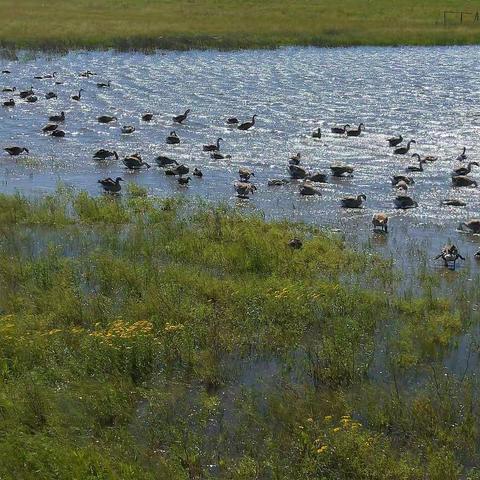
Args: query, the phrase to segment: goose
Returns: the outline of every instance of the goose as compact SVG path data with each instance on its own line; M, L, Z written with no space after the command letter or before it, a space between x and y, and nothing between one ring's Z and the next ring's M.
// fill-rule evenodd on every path
M455 270L457 259L465 260L465 258L459 253L458 248L454 245L446 244L442 249L441 253L435 257L435 261L436 260L441 258L443 260L445 267L449 267L449 263L453 263L453 270Z
M462 176L467 175L471 173L471 169L472 165L479 166L479 162L473 161L468 163L467 167L461 167L457 168L452 171L452 176Z
M56 72L51 73L53 74L48 74L44 75L34 76L34 79L41 80L46 79L50 79L55 78L56 74Z
M111 86L111 82L109 79L106 83L102 82L97 83L97 87L100 88L106 88Z
M424 170L423 166L426 162L426 160L421 158L419 154L416 153L412 155L412 159L414 157L418 159L419 160L419 164L417 165L411 165L407 167L406 166L406 171L411 172L423 172Z
M171 131L169 135L167 136L166 141L167 144L178 144L180 143L180 139L176 133L175 131Z
M124 158L122 161L127 168L133 170L140 169L144 165L147 169L151 167L149 164L143 161L139 154L134 154Z
M182 124L187 118L190 112L190 109L188 109L183 113L185 114L178 115L173 117L173 121L176 123Z
M350 126L349 124L346 124L342 127L339 126L335 126L331 128L331 132L335 134L345 134L345 133Z
M9 74L12 72L9 70L2 70L2 73L5 74Z
M177 161L166 156L160 156L156 157L155 161L159 167L164 167L170 165L178 165L178 163Z
M60 115L53 115L49 117L49 121L54 122L63 122L65 119L65 113L62 111Z
M346 165L333 165L329 167L331 171L333 176L338 177L345 175L345 174L352 175L354 170L352 166Z
M243 167L238 170L239 176L242 182L247 183L249 180L251 176L255 176L254 171L253 173L250 169Z
M394 200L394 204L396 208L401 209L408 209L418 207L418 203L415 201L410 197L406 195L398 195Z
M204 176L203 175L202 171L197 168L194 168L193 173L193 175L200 178Z
M203 145L203 151L208 152L215 151L219 151L220 149L220 141L224 141L223 140L222 138L218 138L215 144L213 144Z
M373 229L375 230L379 229L386 233L388 233L388 222L389 218L388 217L385 213L382 212L374 214L372 219Z
M142 115L142 120L146 122L148 122L152 120L154 116L152 113L146 113Z
M13 87L4 87L2 90L2 92L14 92L16 91L16 87L15 86Z
M210 155L211 158L217 160L225 159L229 159L232 158L231 155L227 154L228 155L224 155L217 151L218 152L212 152Z
M254 126L255 124L255 118L257 117L256 113L254 116L253 114L251 121L248 121L241 124L237 127L240 130L244 131L248 130Z
M289 180L287 179L269 179L267 183L268 186L281 186L285 185L289 183Z
M3 101L3 106L6 107L14 107L15 105L15 101L12 99L10 99L8 100L4 102Z
M19 93L19 97L22 99L26 99L28 97L32 95L34 95L33 87L29 87L31 88L28 90L23 91Z
M33 95L26 97L25 101L29 103L33 103L37 102L38 98L37 96Z
M399 145L403 140L403 136L401 135L397 136L399 137L392 137L387 139L387 141L390 147L395 147Z
M29 152L29 150L28 149L24 147L12 146L13 147L8 147L4 148L4 152L5 150L9 155L13 156L17 156L24 152L28 154Z
M97 118L97 122L105 124L110 123L116 121L117 121L117 117L113 116L106 115L102 115Z
M173 176L177 175L181 176L189 173L189 167L186 166L186 165L180 164L182 165L178 165L176 168L167 170L165 172L166 175L173 175Z
M411 144L417 142L414 140L410 140L407 144L407 146L403 147L396 148L393 153L399 155L403 155L407 153L410 149Z
M305 169L297 165L289 165L289 169L290 175L292 179L302 179L307 178L308 174Z
M88 77L93 76L97 74L93 72L92 72L89 70L86 71L79 74L80 77L90 78Z
M474 218L464 222L461 222L458 228L460 230L466 231L466 232L470 233L479 234L480 232L480 219L478 219Z
M135 127L131 125L126 125L128 126L123 126L121 129L121 133L124 134L130 134L136 131Z
M407 192L408 190L408 185L405 181L401 180L394 186L395 189L403 192Z
M364 124L362 123L360 123L357 129L352 129L346 130L346 134L350 137L350 136L355 137L360 136L362 129L364 129Z
M301 158L301 154L299 151L298 153L290 157L289 162L290 165L299 165L300 163Z
M227 119L226 123L229 125L237 125L239 122L238 118L234 117L231 117Z
M58 128L58 124L51 123L49 124L48 124L43 127L42 128L42 132L47 133L47 132L51 132L57 129Z
M49 92L45 94L45 99L49 100L50 99L54 99L58 98L57 94L54 92Z
M312 182L319 183L327 183L327 174L321 173L316 173L306 177L306 179Z
M463 175L459 175L457 176L453 176L452 179L452 183L454 187L477 187L477 181L472 179L467 176Z
M342 207L347 208L360 208L362 207L362 203L366 200L366 195L362 194L361 194L357 196L351 196L345 197L341 199L341 203Z
M446 199L441 202L441 205L446 206L450 206L461 207L466 206L466 203L464 201L457 199Z
M80 101L81 99L81 95L83 91L83 89L80 89L78 93L78 95L75 95L71 96L71 99L75 101Z
M466 147L463 147L463 150L461 154L457 156L456 160L459 161L465 161L467 158L466 151Z
M104 160L113 156L114 157L115 157L118 161L119 157L116 151L111 151L104 149L100 149L94 153L93 158L97 160L100 159Z
M303 245L303 243L300 239L296 238L292 238L288 243L288 246L293 249L301 249Z
M434 162L438 160L438 156L428 155L424 157L424 160L428 162Z
M52 131L50 134L50 136L61 138L65 136L65 132L62 130L57 129L57 130Z
M391 180L392 186L396 186L399 182L403 182L402 181L408 185L412 185L415 183L413 178L408 176L402 175L394 175Z
M179 184L179 185L183 186L187 186L189 181L191 180L191 177L187 176L189 177L179 177L177 180Z
M98 183L100 183L105 191L111 193L118 193L121 189L121 187L120 182L124 180L120 177L118 177L114 180L110 177L102 180L98 180Z
M236 191L239 198L245 199L249 198L249 194L253 194L256 190L256 186L250 183L244 182L237 182L233 185Z
M314 131L311 136L316 139L321 139L322 137L321 128L319 127Z
M305 196L310 196L317 195L321 196L322 195L320 191L312 186L308 184L304 184L300 186L300 192L299 190L300 195Z

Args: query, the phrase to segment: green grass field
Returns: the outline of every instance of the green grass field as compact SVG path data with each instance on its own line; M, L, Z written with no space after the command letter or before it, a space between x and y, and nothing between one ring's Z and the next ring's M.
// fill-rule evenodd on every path
M91 0L39 2L35 0L0 0L0 44L10 47L44 49L93 48L148 49L157 47L171 49L209 48L232 49L240 48L273 47L284 45L348 46L353 45L425 45L478 43L480 39L480 23L474 24L471 17L466 17L462 26L456 18L450 16L451 26L443 26L443 10L477 11L478 6L474 2L455 0L428 0L421 2L414 0L387 1L382 0L329 2L325 0L280 1L276 0L247 0L240 2L232 0L134 0L128 1L106 0L100 2Z
M436 298L441 276L428 274L427 257L419 257L416 293L396 295L400 279L388 261L351 251L337 237L300 224L265 222L260 214L242 214L229 208L147 197L140 187L130 187L121 198L93 197L64 191L37 200L1 195L0 226L0 479L89 480L221 480L275 479L280 480L440 480L480 480L480 413L478 407L478 382L473 365L455 374L443 368L461 336L478 331L478 277L466 269L454 276L444 275L452 290L448 298ZM295 235L305 241L302 250L292 250L287 242ZM471 363L478 353L478 333L470 337Z

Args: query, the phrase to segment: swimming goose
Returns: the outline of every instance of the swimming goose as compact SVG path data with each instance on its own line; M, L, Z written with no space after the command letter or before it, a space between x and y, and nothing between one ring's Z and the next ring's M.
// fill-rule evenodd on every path
M361 194L357 196L351 196L345 197L341 199L341 203L342 207L347 208L360 208L362 207L362 203L366 200L366 195L362 194Z
M118 193L121 189L121 187L120 182L124 180L120 177L117 177L114 181L112 178L108 177L108 178L102 180L98 180L98 183L100 183L105 191L111 193Z
M97 74L93 72L92 72L89 70L86 71L79 74L80 77L84 77L89 78L91 76L93 76Z
M63 138L65 136L65 132L63 130L57 129L55 130L53 130L50 134L50 136L61 138Z
M54 122L63 122L65 119L65 113L62 111L60 115L53 115L49 117L49 121Z
M2 73L5 74L9 74L12 72L9 70L2 70Z
M395 184L394 187L396 190L404 192L404 193L408 191L408 185L405 181L401 180Z
M321 139L322 135L320 126L319 128L318 126L317 130L314 131L311 136L313 137L311 138Z
M211 158L217 160L228 159L232 158L230 154L224 155L217 151L218 152L212 152L210 155Z
M289 162L290 165L299 165L300 163L301 158L301 154L299 151L298 153L290 157Z
M2 90L2 92L14 92L16 91L16 87L15 86L13 87L4 87Z
M171 131L169 135L167 136L166 141L167 144L178 144L180 143L180 139L176 133L175 131Z
M54 92L49 92L45 94L45 99L49 100L50 99L58 98L57 94Z
M15 101L12 99L10 99L8 100L4 102L3 101L3 106L6 107L14 107L15 105Z
M104 160L113 156L114 157L115 157L118 161L119 157L116 151L111 151L104 149L100 149L94 153L93 158L97 160L101 160L100 159Z
M53 74L48 74L41 76L43 75L38 76L34 76L34 79L42 80L43 79L50 79L55 78L56 74L56 72L51 73Z
M177 161L166 156L159 156L155 158L155 161L159 167L163 167L171 165L178 165L178 163Z
M42 132L46 133L51 132L57 129L58 128L58 124L57 124L52 123L48 124L43 127L42 128Z
M446 206L450 206L461 207L466 206L466 203L464 201L457 199L449 199L447 198L441 202L441 205Z
M17 156L24 152L28 154L29 152L29 150L27 148L23 147L14 146L12 147L8 147L4 148L4 152L5 150L9 155L13 156Z
M394 200L394 204L396 208L401 209L408 209L418 207L418 203L415 201L410 197L406 195L398 195Z
M396 186L399 182L403 181L404 182L408 185L412 185L415 183L413 178L408 176L402 175L396 175L392 177L392 186Z
M308 184L304 184L300 186L299 194L303 196L310 196L317 195L321 196L322 195L320 191L312 186Z
M267 183L268 186L281 186L285 185L289 183L289 180L287 179L269 179Z
M467 167L460 167L453 170L451 175L453 176L457 176L461 175L462 176L470 174L472 165L479 166L479 162L473 161L468 163Z
M290 175L292 179L302 179L307 178L308 174L305 169L297 165L289 165L289 169Z
M253 115L251 121L248 121L241 124L237 127L240 130L244 131L248 130L254 126L255 124L255 119L257 115L255 115L257 114Z
M256 190L256 186L250 183L242 182L236 182L234 185L238 197L243 199L247 199L249 198L249 194L253 194Z
M346 130L346 134L350 137L350 136L355 137L360 136L362 129L364 130L364 124L362 123L360 123L357 129L352 129Z
M188 109L183 113L185 114L178 115L173 117L173 121L180 124L184 122L187 118L189 113L190 113L190 109Z
M227 119L226 123L229 125L236 125L240 122L239 121L236 117L231 117Z
M179 185L183 186L187 186L189 181L191 180L191 177L187 176L189 177L179 177L177 180L179 184Z
M424 157L424 160L427 162L434 162L438 160L438 156L428 155Z
M123 126L121 129L121 133L124 134L130 134L136 131L135 127L131 125L126 125L128 126Z
M466 147L463 147L463 150L461 154L457 156L456 160L459 161L465 161L467 158L466 151Z
M403 140L403 136L401 135L397 136L399 137L392 137L387 139L387 143L388 142L390 147L395 147L399 145Z
M151 167L148 163L144 162L139 154L134 154L124 158L122 161L127 168L133 170L140 169L144 165L147 169Z
M423 172L424 170L423 166L426 162L426 160L421 158L419 154L416 153L412 155L412 159L414 157L418 159L419 160L419 164L417 165L411 165L407 167L406 166L406 171L413 172Z
M335 126L331 128L331 132L335 134L345 134L345 133L350 126L349 124L345 124L343 127Z
M457 229L465 231L469 233L479 234L480 232L480 219L475 218L470 220L463 222L462 221Z
M253 173L250 169L243 167L238 170L239 176L242 182L248 182L251 176L255 176L254 171Z
M154 116L152 113L146 113L142 115L142 120L146 122L148 122L152 120Z
M33 87L32 86L29 90L23 91L19 93L19 97L22 99L26 99L28 97L32 95L34 95Z
M342 176L346 174L351 175L353 174L354 169L352 166L346 165L333 165L329 167L331 171L333 176L338 177Z
M38 97L34 95L31 95L27 97L26 96L25 101L29 103L33 103L37 102L38 98Z
M223 140L222 138L218 138L215 144L213 144L203 145L203 151L207 152L216 151L220 150L220 141L224 141Z
M435 257L435 261L436 260L441 258L443 260L445 267L449 267L449 263L453 263L453 270L455 270L457 259L465 260L465 258L459 253L458 248L454 245L446 244L442 249L441 253Z
M189 173L189 167L185 165L182 164L173 169L169 169L165 171L165 174L168 175L176 176L177 175L181 176Z
M402 155L407 154L410 149L412 143L416 143L416 141L414 140L410 140L407 144L407 146L403 147L396 148L393 153L395 154Z
M388 217L385 213L381 212L373 215L372 222L374 231L375 230L379 229L387 233L388 233L388 222L389 218Z
M106 115L102 115L97 118L97 121L104 124L114 122L112 121L117 121L117 117L113 116Z
M457 176L453 176L452 179L452 185L455 187L477 187L477 181L470 178L470 177L463 175L459 175Z
M202 171L197 168L194 168L193 173L193 175L200 178L204 176L203 175Z
M109 79L106 83L102 82L97 83L97 87L100 88L104 88L109 87L111 86L111 82Z
M71 96L71 99L75 101L80 101L81 99L81 95L84 90L82 89L80 89L78 93L78 95L75 95Z
M316 173L306 177L306 179L312 182L319 183L327 183L327 174L321 173Z

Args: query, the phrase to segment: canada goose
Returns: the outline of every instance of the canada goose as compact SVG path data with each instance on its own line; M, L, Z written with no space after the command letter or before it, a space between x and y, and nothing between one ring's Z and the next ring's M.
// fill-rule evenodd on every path
M427 162L434 162L438 160L438 156L428 155L424 157L424 160Z
M338 177L345 175L345 174L352 175L354 170L352 166L346 165L333 165L329 167L331 171L333 176Z
M241 181L245 183L248 182L251 176L255 176L254 171L253 173L250 169L243 167L241 168L240 168L238 172L240 177Z
M15 105L15 101L12 99L10 99L8 100L4 102L3 101L3 106L6 107L14 107Z
M218 138L215 144L213 144L203 145L203 151L208 152L215 151L219 151L220 149L220 141L224 141L223 140L222 138Z
M366 195L362 194L361 194L357 196L351 196L345 197L341 199L341 203L342 207L347 208L360 208L362 207L362 203L366 200Z
M124 134L130 134L134 132L136 130L134 126L128 125L127 126L123 126L121 129L121 133Z
M179 177L177 180L179 184L179 185L183 186L187 186L189 181L191 180L191 177L187 176L189 177Z
M54 122L63 122L65 119L65 113L62 111L60 115L53 115L49 117L49 121Z
M412 158L415 157L418 159L419 163L418 165L411 165L407 167L406 166L406 171L413 172L423 172L424 170L423 166L426 162L426 160L422 159L421 158L419 154L416 153L412 155Z
M320 191L312 186L308 184L304 184L300 186L299 194L303 196L310 196L317 195L321 196L322 195Z
M120 182L124 180L120 177L118 177L114 180L110 177L102 180L98 180L98 183L100 183L105 191L111 193L118 193L121 189L121 187Z
M102 82L97 83L97 87L100 88L104 88L109 87L111 86L111 82L109 79L106 83Z
M339 126L335 126L331 128L331 132L335 134L345 134L345 133L350 126L349 124L346 124L342 127Z
M102 115L97 118L97 122L105 124L110 123L116 121L117 121L117 117L113 116L106 115Z
M253 115L251 121L247 122L249 121L243 123L238 126L238 129L244 131L248 130L254 126L255 124L255 119L257 116L258 115Z
M465 260L465 258L459 253L458 248L454 245L446 244L442 249L441 253L435 257L435 261L436 260L441 258L443 260L445 267L449 267L449 263L453 263L453 270L455 270L457 259Z
M299 151L298 153L290 157L289 162L290 165L299 165L300 163L301 158L301 154Z
M415 201L410 197L406 195L398 195L394 200L394 204L396 208L401 209L408 209L418 207L418 203Z
M47 133L47 132L51 132L57 129L58 128L58 124L55 124L52 123L48 124L43 127L42 128L42 132Z
M4 87L2 90L2 92L14 92L16 91L16 87L15 86L13 87Z
M175 131L171 131L169 135L167 136L166 141L167 144L178 144L180 143L180 139L176 133Z
M9 70L2 70L2 73L5 74L9 74L12 72Z
M250 183L242 182L237 182L233 185L236 191L239 198L247 199L249 194L253 194L256 190L256 186Z
M193 173L193 175L200 178L204 176L203 175L202 171L197 168L194 168Z
M477 187L477 181L470 178L470 177L463 175L459 175L457 176L453 176L452 179L452 183L454 187Z
M362 123L360 123L357 129L352 129L346 130L346 132L347 136L351 136L355 137L360 136L362 129L364 130L364 124Z
M17 156L24 152L28 154L29 152L29 150L27 148L23 147L14 146L12 147L8 147L4 148L4 152L5 150L9 155L13 156Z
M119 157L116 151L111 151L104 149L100 149L94 153L93 158L97 160L101 159L104 160L113 156L114 157L115 157L118 161Z
M40 75L34 76L34 79L42 80L45 79L50 79L55 78L56 74L56 72L51 73L53 74Z
M231 117L227 119L226 123L229 125L236 125L240 122L239 121L236 117Z
M80 89L78 93L78 95L75 95L71 96L71 99L75 101L80 101L81 99L81 95L83 91L83 89Z
M65 132L62 130L56 129L58 130L53 130L50 134L50 136L61 138L65 136Z
M396 148L393 153L399 155L403 155L407 153L410 149L411 144L417 142L414 140L410 140L407 144L407 146L403 147Z
M285 185L289 183L289 180L287 179L269 179L267 183L268 186L281 186Z
M479 166L479 162L473 161L468 163L467 167L461 167L457 168L452 171L452 176L457 176L461 175L462 176L470 174L472 165Z
M466 147L463 147L463 150L461 154L457 156L456 160L459 161L465 161L467 158L466 151Z
M151 167L148 163L144 162L141 157L137 154L133 154L124 158L122 161L127 168L133 170L140 169L144 165L147 169Z
M322 137L321 128L319 127L311 134L312 138L321 139Z
M415 183L413 178L408 176L402 175L394 175L391 180L392 186L396 186L399 182L403 181L404 182L408 185L412 185Z
M22 99L26 99L28 97L32 95L34 95L33 87L32 86L29 90L23 91L19 93L19 97Z
M173 169L166 170L165 173L167 175L173 175L173 176L177 175L181 176L189 173L189 167L186 166L186 165L180 164L182 165L179 165Z
M146 113L142 115L142 120L146 122L148 122L152 120L154 116L152 113Z
M390 147L395 147L399 145L403 140L403 136L401 135L397 136L399 137L392 137L387 139L387 141Z
M405 181L401 180L395 184L394 187L395 189L400 191L407 192L408 190L408 185Z
M182 124L187 118L188 114L190 113L190 109L188 109L183 113L185 114L178 115L173 117L173 121L176 123Z
M50 99L58 98L57 94L54 92L49 92L45 94L45 99L49 100Z
M441 205L446 206L450 206L461 207L466 206L466 203L464 201L457 199L446 199L441 202Z
M300 239L296 238L292 238L288 243L288 246L293 249L298 249L302 248L303 244L303 243Z
M29 103L33 103L37 102L38 98L37 96L33 95L27 97L26 96L25 101Z
M475 218L470 220L463 222L462 221L457 229L465 231L469 233L479 234L480 232L480 219Z
M290 175L292 179L302 179L307 178L308 174L305 169L297 165L289 165L289 169Z
M316 173L306 177L306 179L312 182L319 183L327 183L327 174L321 173Z
M216 160L229 159L231 158L231 155L227 154L228 155L224 155L217 151L218 152L212 152L210 155L211 158Z
M388 217L385 213L381 212L373 215L372 222L374 231L375 230L379 229L387 233L388 233L388 222L389 218Z
M155 161L159 167L163 167L175 164L175 165L179 165L177 161L166 156L159 156L157 157L156 157Z
M79 74L80 77L90 78L88 77L93 76L97 74L93 72L92 72L89 70L86 71Z

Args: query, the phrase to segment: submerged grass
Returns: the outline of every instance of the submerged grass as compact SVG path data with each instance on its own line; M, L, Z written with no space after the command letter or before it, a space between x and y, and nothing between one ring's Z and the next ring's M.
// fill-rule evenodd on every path
M79 0L75 2L52 0L45 5L34 0L0 0L0 44L5 47L62 51L74 48L117 48L123 50L175 49L180 50L212 48L221 49L256 48L269 48L286 45L348 46L357 45L429 45L474 44L480 41L480 23L473 23L473 16L465 16L461 25L458 16L448 16L448 25L443 24L443 10L476 12L479 6L470 1L448 0L440 4L434 0L420 2L413 0L402 0L391 3L384 0L373 0L366 2L350 0L334 3L321 0L280 1L276 0L233 2L229 0L136 0L128 2Z
M123 199L62 192L36 200L1 194L0 232L0 478L205 479L436 479L479 478L480 422L478 383L467 367L459 374L449 367L449 359L462 335L470 334L477 319L473 301L468 309L433 294L395 297L397 277L388 261L348 249L338 237L301 224L264 221L261 215L239 213L231 208L148 197L143 189L134 188ZM469 357L473 366L478 359L478 339L472 334ZM291 250L287 242L295 236L305 241L302 250Z

